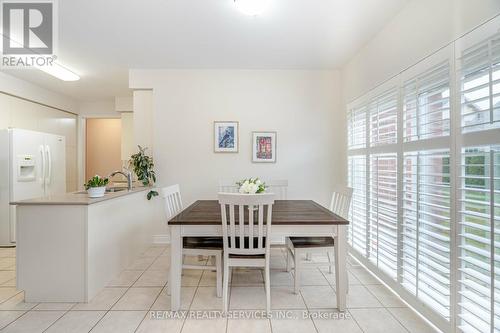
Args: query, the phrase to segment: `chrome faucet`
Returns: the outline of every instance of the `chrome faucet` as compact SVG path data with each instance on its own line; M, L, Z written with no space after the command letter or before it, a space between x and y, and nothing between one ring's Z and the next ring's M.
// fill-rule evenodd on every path
M113 172L107 177L110 178L111 178L117 174L120 174L127 178L127 187L129 191L132 189L132 173L129 171L125 172L118 170Z

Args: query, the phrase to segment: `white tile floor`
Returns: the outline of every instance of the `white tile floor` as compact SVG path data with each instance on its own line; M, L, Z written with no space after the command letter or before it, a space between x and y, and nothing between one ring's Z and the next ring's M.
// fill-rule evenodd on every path
M427 333L435 331L362 267L349 264L349 278L350 288L347 302L348 310L343 316L336 311L334 274L329 274L327 268L303 271L301 292L297 296L293 292L293 273L284 272L285 262L284 250L273 248L271 280L272 310L284 310L271 319L213 318L181 318L159 319L152 318L152 311L169 311L170 299L166 292L169 262L169 247L155 246L147 250L140 258L117 277L88 304L62 303L38 304L24 302L24 294L15 288L15 249L0 248L0 332L51 332L116 332L125 333L129 332L196 333L265 332L280 333L375 332L389 333L394 332ZM215 273L210 271L191 271L183 273L181 308L193 314L200 310L218 311L222 308L221 299L215 296ZM263 276L260 271L242 269L233 271L230 304L230 310L243 310L246 315L265 308L265 293L263 285Z

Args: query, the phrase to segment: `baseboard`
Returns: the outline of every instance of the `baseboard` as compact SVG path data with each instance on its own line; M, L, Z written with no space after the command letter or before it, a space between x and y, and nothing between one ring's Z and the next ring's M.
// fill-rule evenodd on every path
M167 234L160 234L158 235L153 235L153 244L169 244L170 242L170 236Z

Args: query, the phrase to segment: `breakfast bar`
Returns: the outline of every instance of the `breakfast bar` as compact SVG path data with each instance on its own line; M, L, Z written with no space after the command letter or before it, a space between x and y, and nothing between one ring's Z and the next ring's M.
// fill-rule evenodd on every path
M15 202L17 214L17 285L19 289L24 290L26 302L88 302L104 287L151 245L158 201L148 201L146 195L149 188L139 187L129 190L125 189L107 193L102 198L89 198L85 192L78 192Z

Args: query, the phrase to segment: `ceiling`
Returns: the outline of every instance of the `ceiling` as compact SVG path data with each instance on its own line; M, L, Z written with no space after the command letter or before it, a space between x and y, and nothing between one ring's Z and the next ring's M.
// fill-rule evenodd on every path
M63 82L37 70L11 70L6 72L54 91L65 94L82 101L96 101L130 94L128 87L128 68L216 68L249 69L333 69L343 65L410 0L270 0L271 4L264 14L255 17L243 15L234 8L233 0L147 0L135 1L113 0L72 0L59 2L59 48L57 55L60 62L81 76L81 81Z

